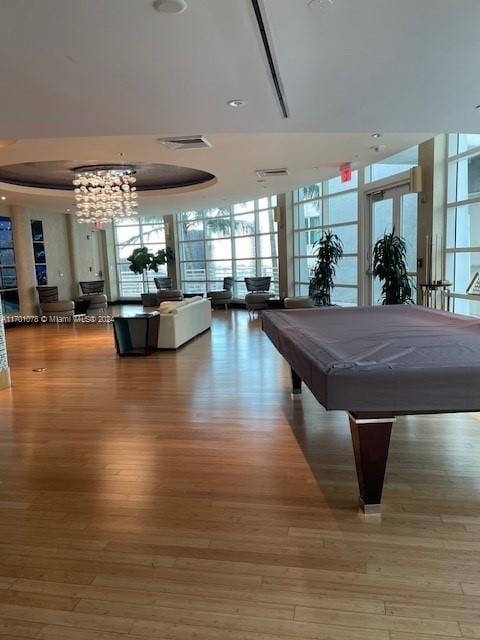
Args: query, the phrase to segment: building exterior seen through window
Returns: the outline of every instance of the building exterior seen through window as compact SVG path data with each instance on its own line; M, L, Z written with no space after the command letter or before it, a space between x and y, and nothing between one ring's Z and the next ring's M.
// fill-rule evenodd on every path
M12 223L10 217L2 216L0 218L0 293L3 311L4 315L15 314L19 312L19 300L17 286L17 279L13 238Z
M449 139L447 164L448 176L446 226L446 247L445 258L446 276L453 284L453 310L458 313L480 316L480 301L466 298L466 290L472 278L480 268L480 134L450 134Z
M243 278L251 276L270 276L272 279L270 291L278 294L278 251L277 228L274 211L276 204L276 195L218 208L185 212L177 215L178 255L180 266L182 289L189 293L204 293L209 290L222 289L224 277L234 277L234 297L244 298L246 291Z
M153 276L167 276L167 266L161 266L158 273L150 272L140 275L134 274L129 268L128 258L136 248L146 246L151 252L155 253L160 249L165 249L165 228L163 216L141 216L130 218L120 218L115 221L113 230L114 234L116 261L119 291L119 298L124 299L138 298L140 294L155 290Z
M358 304L358 172L354 171L350 182L342 183L340 177L297 189L294 193L294 243L295 295L308 295L310 275L314 262L315 244L328 228L342 240L344 251L344 256L336 268L335 286L332 297L332 303L351 306Z

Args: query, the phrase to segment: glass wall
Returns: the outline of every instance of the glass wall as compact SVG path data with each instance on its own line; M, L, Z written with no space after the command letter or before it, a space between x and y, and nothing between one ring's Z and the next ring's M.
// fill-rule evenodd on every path
M450 134L449 138L448 151L448 175L446 237L446 277L453 283L452 290L454 297L454 311L470 315L480 315L479 302L459 297L466 294L466 290L475 273L480 270L480 134Z
M19 313L19 302L17 286L17 279L13 238L12 222L10 218L2 215L0 218L0 294L4 315Z
M314 262L315 243L320 239L323 233L329 229L341 239L344 249L344 257L339 263L336 270L335 287L332 298L332 303L349 306L358 304L358 172L354 171L350 182L342 183L339 176L324 182L304 187L294 191L294 243L295 295L308 295L310 275Z
M159 267L158 273L151 272L141 275L137 275L130 271L127 259L135 249L144 246L154 253L166 247L164 221L162 216L139 216L130 218L121 218L114 221L114 230L115 249L119 291L119 298L138 298L140 294L156 290L153 280L154 276L167 276L167 266Z
M243 278L250 276L270 276L272 280L270 291L278 294L278 254L277 227L274 217L277 196L273 196L225 207L185 212L178 215L177 220L181 289L185 292L204 293L208 290L222 289L224 277L230 276L234 278L234 297L244 298L246 291Z
M365 183L368 183L394 176L398 174L406 171L418 165L418 154L419 152L418 145L415 146L388 157L377 163L365 167Z

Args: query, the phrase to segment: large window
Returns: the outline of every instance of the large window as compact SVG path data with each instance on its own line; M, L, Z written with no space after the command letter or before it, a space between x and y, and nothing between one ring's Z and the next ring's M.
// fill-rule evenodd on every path
M404 172L418 165L419 157L418 155L419 151L418 145L416 145L368 166L364 169L365 183L373 182L394 176Z
M474 315L480 315L480 302L466 298L466 290L474 274L480 270L480 135L460 134L451 134L449 138L448 153L448 179L446 233L446 276L453 284L454 311Z
M278 253L277 232L274 213L276 203L275 196L219 208L185 212L177 216L181 281L182 289L186 292L202 293L222 287L224 277L230 276L234 277L234 296L243 298L246 292L244 278L248 276L268 276L272 278L271 291L278 294Z
M140 294L156 290L153 281L154 276L167 276L167 266L160 267L158 273L150 272L141 275L137 275L130 271L127 259L135 249L144 246L154 253L161 249L165 249L165 231L163 217L151 216L140 216L131 218L120 218L114 222L115 252L116 256L119 292L120 298L138 298Z
M300 295L308 295L309 280L314 261L315 244L326 230L330 230L341 238L344 249L344 256L336 268L335 288L333 292L332 302L342 305L357 305L358 299L358 172L353 172L351 181L343 184L339 177L320 183L301 188L294 192L294 246L295 268L295 294Z
M3 311L5 315L17 313L19 310L19 300L18 296L15 257L13 238L12 223L10 218L1 216L0 219L0 294Z

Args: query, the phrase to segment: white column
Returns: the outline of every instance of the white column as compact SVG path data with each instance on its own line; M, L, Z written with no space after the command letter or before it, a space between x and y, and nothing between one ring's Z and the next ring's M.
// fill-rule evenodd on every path
M168 214L169 215L164 215L165 231L165 236L166 246L172 248L175 254L175 258L173 263L167 264L167 273L168 277L172 278L172 288L179 288L180 278L180 264L178 252L178 242L176 242L176 216Z
M5 334L4 326L3 321L3 315L2 311L1 300L0 301L0 389L6 388L10 386L10 372L8 364L7 352Z
M293 247L293 199L292 192L277 194L277 205L279 209L280 216L278 224L278 256L279 278L279 289L280 297L284 298L290 295L294 295L294 270Z
M30 215L21 207L11 205L9 208L9 213L12 223L13 238L18 290L21 315L36 315L38 312L36 289L36 276L32 240Z
M420 195L418 213L418 235L417 254L422 260L422 266L418 268L418 283L425 282L427 277L426 268L426 236L436 239L437 248L436 255L432 255L432 265L431 272L436 274L436 280L445 278L444 269L444 231L446 204L446 159L447 135L439 135L419 145L419 164L422 168L423 178L423 191ZM418 303L421 303L421 292L419 286L417 293Z

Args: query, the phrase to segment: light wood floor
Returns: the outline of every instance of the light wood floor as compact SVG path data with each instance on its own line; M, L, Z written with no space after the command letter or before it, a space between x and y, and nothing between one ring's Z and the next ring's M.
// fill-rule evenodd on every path
M289 368L245 311L215 312L213 329L177 352L162 352L147 358L117 359L110 325L16 327L7 332L13 387L0 393L0 640L31 638L47 640L306 640L424 640L480 637L480 424L476 415L401 418L394 427L381 521L365 521L356 514L356 484L347 418L343 413L326 414L308 392L292 400L289 392ZM46 366L44 374L31 371Z

